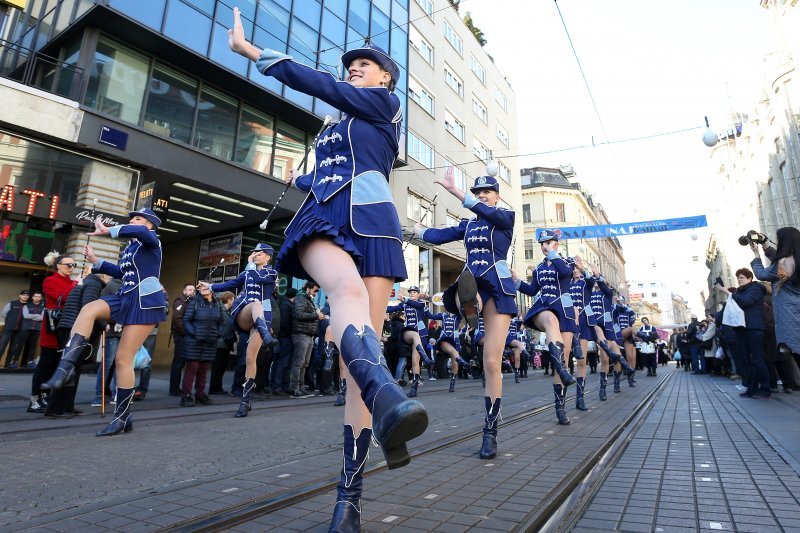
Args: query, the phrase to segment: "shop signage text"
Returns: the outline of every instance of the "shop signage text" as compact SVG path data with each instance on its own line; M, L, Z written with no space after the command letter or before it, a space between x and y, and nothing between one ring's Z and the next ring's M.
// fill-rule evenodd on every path
M37 206L41 206L40 199L50 202L45 211L40 207L38 217L42 217L46 214L47 219L71 223L86 223L90 225L98 215L102 216L103 223L107 226L115 226L121 223L111 215L87 209L80 209L70 205L61 205L58 195L49 195L43 192L30 189L25 189L17 191L15 185L4 185L0 191L0 211L23 213L27 216L37 216ZM16 200L18 195L27 196L21 203Z
M121 150L125 150L128 138L128 134L126 132L102 125L100 131L99 142Z
M48 218L55 219L57 214L59 199L58 195L54 195L50 196L42 192L29 189L23 189L19 194L28 196L27 205L25 214L30 216L34 214L38 198L48 198L50 202L48 213ZM7 211L14 211L15 203L15 189L14 185L5 185L0 193L0 209Z

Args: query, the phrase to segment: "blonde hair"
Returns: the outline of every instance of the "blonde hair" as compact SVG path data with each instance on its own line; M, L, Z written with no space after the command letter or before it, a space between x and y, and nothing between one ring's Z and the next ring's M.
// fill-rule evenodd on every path
M54 250L47 254L44 258L44 264L50 267L55 267L55 266L60 255L60 253Z

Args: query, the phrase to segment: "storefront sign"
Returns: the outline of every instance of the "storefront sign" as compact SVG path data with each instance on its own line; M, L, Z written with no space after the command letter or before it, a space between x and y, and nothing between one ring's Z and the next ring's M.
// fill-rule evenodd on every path
M5 185L0 192L0 210L14 212L23 212L29 216L34 215L37 209L38 199L45 198L47 199L39 205L42 212L41 205L45 203L44 209L46 213L46 218L55 219L58 210L59 196L55 195L49 196L45 192L28 189L17 191L14 185ZM22 201L17 200L18 195L23 196Z
M649 234L659 232L693 229L708 226L705 215L689 217L636 222L593 226L550 228L560 232L560 240L602 238ZM545 228L536 229L536 239L541 233Z
M128 135L126 132L103 125L101 125L100 134L98 141L101 143L108 145L121 150L125 150L127 145Z
M151 209L161 218L162 222L167 220L170 196L159 193L155 182L149 182L141 187L137 197L136 208L139 209L147 208Z
M630 301L639 300L643 299L644 295L643 293L629 293L629 299Z
M197 279L214 283L232 279L238 276L241 259L242 232L201 240L198 262Z

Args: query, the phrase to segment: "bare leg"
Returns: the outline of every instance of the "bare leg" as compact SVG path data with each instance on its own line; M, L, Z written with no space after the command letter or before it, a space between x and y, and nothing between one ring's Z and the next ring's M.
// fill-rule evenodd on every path
M237 316L237 325L244 331L249 331L248 342L246 350L246 360L245 381L250 378L255 378L256 374L256 366L257 356L262 345L262 340L258 332L254 327L256 318L263 318L263 305L259 302L251 302L242 309Z
M585 379L587 370L588 348L589 339L581 339L580 342L582 352L584 357L581 359L576 359L576 372L577 376Z
M412 331L404 331L402 334L404 343L409 345L411 348L412 370L413 374L420 374L421 369L420 364L420 356L416 348L417 345L421 344L421 339L419 333Z
M569 355L571 349L572 333L560 332L560 324L558 319L555 314L550 311L543 311L534 316L534 326L540 331L544 331L546 336L546 343L559 342L563 344L565 360L562 364L566 365ZM553 372L553 384L564 384L557 372Z
M440 342L440 350L444 352L450 356L451 362L451 371L454 375L458 373L458 361L457 363L458 352L455 348L447 342Z
M125 325L123 329L116 355L115 364L116 380L118 388L132 389L135 384L135 375L133 367L133 359L136 353L153 330L156 325Z
M510 347L512 348L514 355L514 368L518 371L520 368L523 347L521 342L519 340L515 340L511 342Z
M72 328L70 336L76 333L82 335L88 339L92 332L96 320L100 320L109 321L111 312L109 306L104 300L96 300L85 305L81 310Z
M496 398L502 397L502 376L501 367L503 350L508 329L511 319L510 315L498 313L493 299L489 298L484 304L482 310L484 321L485 336L483 338L483 362L486 384L485 395L489 397L493 403Z
M320 237L304 245L299 252L301 263L312 278L317 281L329 297L331 309L331 324L334 341L339 347L345 330L351 324L357 327L370 326L379 333L391 289L392 280L381 278L362 279L351 256L331 241ZM347 401L345 408L345 424L353 426L354 433L358 434L362 428L371 428L371 417L361 397L361 391L346 371L343 376L348 380Z

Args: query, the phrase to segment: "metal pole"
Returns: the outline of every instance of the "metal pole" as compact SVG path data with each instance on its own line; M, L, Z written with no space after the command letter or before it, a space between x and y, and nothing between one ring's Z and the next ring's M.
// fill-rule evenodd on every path
M106 334L104 330L101 335L101 378L101 418L105 418L105 383L106 379L105 360L106 355L105 346Z

